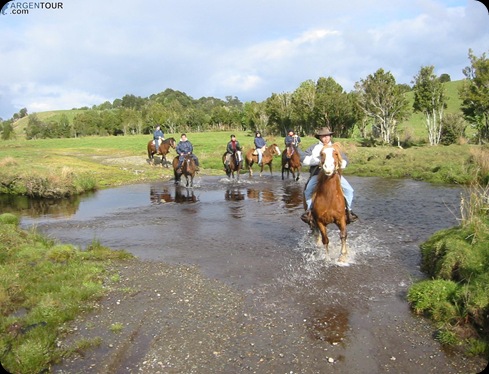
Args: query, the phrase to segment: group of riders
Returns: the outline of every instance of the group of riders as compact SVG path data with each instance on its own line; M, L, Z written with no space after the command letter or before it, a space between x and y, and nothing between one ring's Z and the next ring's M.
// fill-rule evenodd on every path
M324 146L334 146L332 139L333 132L327 127L323 127L315 133L318 143L312 145L304 151L299 150L299 146L301 139L293 130L289 130L284 141L286 149L286 157L290 158L293 152L298 152L302 165L309 166L310 176L305 186L304 193L307 209L305 213L301 216L301 220L310 225L312 221L311 207L313 202L312 196L317 183L321 153ZM179 158L177 168L177 172L181 172L181 166L186 156L189 155L194 159L196 166L196 171L199 171L199 161L197 157L193 152L193 145L187 138L186 134L183 133L180 140L175 149ZM352 223L359 218L351 210L353 202L354 190L347 180L341 174L340 181L346 203L347 221ZM242 148L234 133L226 147L225 168L228 173L232 155L236 157L238 162L242 162ZM266 141L261 135L260 131L256 131L254 141L259 166L262 166L262 161L263 153L267 146ZM155 149L158 150L160 142L164 140L164 134L160 126L157 126L154 132ZM345 154L341 153L343 161L340 169L344 169L348 164L348 160Z

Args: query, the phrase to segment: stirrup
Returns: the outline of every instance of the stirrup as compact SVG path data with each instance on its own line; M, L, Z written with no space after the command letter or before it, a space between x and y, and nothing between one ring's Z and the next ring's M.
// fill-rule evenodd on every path
M310 225L312 221L312 214L310 210L308 210L302 214L300 218L301 218L302 221Z

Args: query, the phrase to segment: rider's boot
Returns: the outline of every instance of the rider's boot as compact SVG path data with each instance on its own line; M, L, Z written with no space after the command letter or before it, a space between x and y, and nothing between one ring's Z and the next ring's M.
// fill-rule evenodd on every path
M346 212L347 224L349 224L358 220L358 216L350 210L348 204L346 204L346 199L345 202L345 208Z

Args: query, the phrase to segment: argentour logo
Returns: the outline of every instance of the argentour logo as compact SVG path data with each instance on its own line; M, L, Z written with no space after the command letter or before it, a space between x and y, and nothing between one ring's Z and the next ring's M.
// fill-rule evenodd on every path
M63 9L63 2L36 1L7 1L0 10L2 15L12 14L16 15L25 14L29 14L30 11L39 9L46 10L54 10Z

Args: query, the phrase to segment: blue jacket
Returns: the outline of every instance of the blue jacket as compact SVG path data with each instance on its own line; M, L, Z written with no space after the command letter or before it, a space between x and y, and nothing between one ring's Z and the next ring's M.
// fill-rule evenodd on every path
M164 138L164 134L162 130L156 130L154 133L154 139Z
M287 135L284 141L286 146L291 145L293 145L297 147L301 140L299 136L293 136Z
M182 153L186 154L194 152L193 151L193 147L190 141L186 140L187 141L180 141L177 146L176 148L176 152L180 155Z
M266 145L266 140L261 137L255 137L254 142L256 150L257 149L259 149Z

